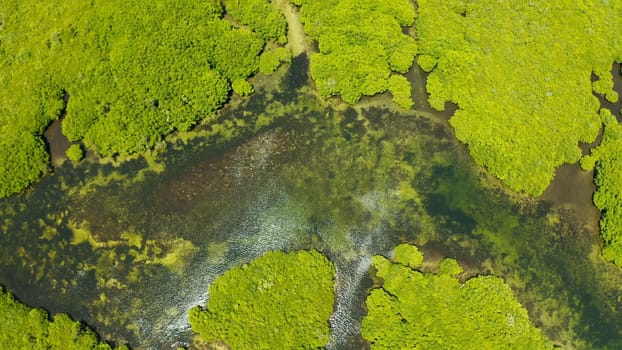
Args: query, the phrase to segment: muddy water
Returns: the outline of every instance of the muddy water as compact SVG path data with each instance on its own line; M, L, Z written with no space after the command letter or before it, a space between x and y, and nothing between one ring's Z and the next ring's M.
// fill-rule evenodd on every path
M445 106L445 110L441 112L434 110L430 105L428 101L428 94L426 90L425 84L421 83L426 81L429 74L424 71L415 63L407 74L408 79L411 83L411 88L413 99L415 103L415 109L426 113L430 113L434 115L434 117L441 118L444 120L448 120L454 114L458 107L457 105L447 102Z
M571 210L577 221L593 232L598 232L598 223L600 216L600 212L592 202L592 198L595 190L595 186L593 182L593 171L584 171L576 164L568 164L560 166L557 170L555 178L542 196L542 200L549 201L558 206Z
M56 166L60 165L66 158L65 152L71 144L71 143L64 134L63 136L61 127L62 121L58 120L52 122L43 135L46 142L51 159L52 163Z
M70 147L71 143L63 133L62 135L62 121L66 113L66 106L70 98L69 94L65 91L63 98L64 105L60 113L59 119L54 121L48 126L43 135L44 140L46 144L53 166L60 166L66 158L65 151Z
M551 202L555 205L572 211L574 216L578 219L578 223L583 225L590 230L594 232L598 232L598 222L600 218L600 212L591 201L595 190L595 186L593 182L594 175L594 171L583 171L578 164L565 164L558 168L554 179L540 199ZM621 120L620 111L622 111L622 98L615 103L608 102L602 95L597 95L602 107L608 109ZM612 73L615 89L618 93L622 93L622 73L620 63L614 63L612 69ZM602 128L595 142L588 144L580 144L584 155L589 154L590 150L598 146L602 138Z
M358 349L366 346L359 334L365 297L372 282L367 273L372 254L388 254L398 242L418 243L426 255L426 269L433 272L442 257L453 256L466 267L467 275L491 273L504 277L530 312L531 317L558 345L568 348L612 348L622 336L621 290L622 274L592 254L599 241L583 217L577 215L591 202L584 174L563 168L544 201L517 202L483 181L462 145L455 142L444 113L428 118L372 106L336 111L300 91L306 80L306 61L302 55L278 91L258 92L223 115L223 121L240 126L240 137L201 137L184 144L175 141L157 161L166 166L164 172L151 171L143 159L116 166L85 163L78 167L64 165L26 194L1 200L0 281L27 303L56 312L65 312L92 325L107 339L146 349L165 349L192 343L186 318L188 309L209 300L208 286L220 273L272 250L319 249L335 263L337 271L335 312L330 321L333 331L328 347L332 349ZM252 124L260 118L274 118L258 130L241 126ZM412 85L419 100L425 93L420 83ZM414 70L410 74L415 81L423 74ZM417 108L432 114L420 100ZM571 194L563 190L569 186L577 188Z

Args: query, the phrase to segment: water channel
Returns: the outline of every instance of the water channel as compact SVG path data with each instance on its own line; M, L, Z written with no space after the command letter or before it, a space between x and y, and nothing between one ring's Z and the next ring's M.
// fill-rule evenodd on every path
M333 331L329 349L357 349L366 347L359 334L365 297L372 284L367 271L373 254L388 254L394 246L405 241L419 245L427 258L423 268L433 272L442 257L455 257L465 268L463 279L480 274L495 274L506 279L533 319L557 345L569 349L611 348L622 339L622 272L599 257L598 212L591 205L591 174L572 168L561 168L551 189L540 200L514 196L472 163L465 146L457 142L447 122L448 112L442 115L425 106L424 74L416 69L409 73L417 105L415 111L398 111L382 96L362 101L357 107L346 107L334 100L321 101L309 86L306 57L302 54L274 84L226 107L218 125L201 126L198 133L173 136L157 155L114 164L87 160L77 165L59 162L52 173L23 194L0 200L0 282L25 303L55 312L66 312L94 327L105 339L143 349L171 349L181 345L192 345L192 334L186 320L188 308L207 302L209 285L220 273L272 250L318 249L329 257L337 268L335 312L330 321Z

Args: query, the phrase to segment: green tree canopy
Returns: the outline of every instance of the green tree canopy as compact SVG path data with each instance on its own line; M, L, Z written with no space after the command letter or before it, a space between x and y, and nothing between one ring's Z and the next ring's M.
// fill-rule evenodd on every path
M228 13L243 24L247 25L253 30L261 34L264 39L277 41L284 45L287 41L286 30L286 22L284 16L279 12L274 4L269 0L226 0L226 8Z
M622 3L607 1L586 2L510 1L505 2L452 0L418 0L417 30L420 52L424 55L417 60L423 69L432 70L427 83L430 105L439 110L443 110L447 101L457 103L459 108L450 121L456 131L456 137L468 145L473 158L513 189L534 195L541 194L554 176L556 168L561 164L577 162L582 155L578 142L594 142L601 124L598 115L599 104L592 91L608 95L611 100L616 97L612 91L611 70L612 62L622 60L622 39L618 34L622 28ZM591 77L593 72L599 80L592 86Z
M72 144L66 151L66 155L69 160L76 162L80 161L84 157L84 153L82 147L78 144Z
M382 286L372 290L366 301L368 312L362 323L362 336L371 343L373 349L522 349L552 349L551 345L541 332L530 323L526 309L518 303L511 290L501 279L493 276L480 276L470 279L463 284L455 277L462 270L454 259L443 259L439 274L429 273L422 273L414 269L422 260L422 256L414 246L402 245L395 249L395 263L379 255L372 258L372 266L377 270L376 275L383 279Z
M1 146L0 197L18 192L38 178L48 162L43 143L39 138L48 124L66 107L66 115L62 125L63 133L72 141L81 140L85 146L103 155L127 155L151 149L167 134L175 130L187 130L201 120L215 118L215 113L229 98L232 82L243 94L252 91L247 84L240 83L259 70L259 56L267 40L285 38L286 25L282 15L267 1L227 2L230 17L223 18L225 9L219 0L191 1L156 0L147 3L135 0L120 0L83 2L53 0L44 2L5 0L0 7L0 118ZM236 27L239 21L249 26ZM258 18L271 20L261 23Z
M291 53L288 49L281 47L277 47L277 48L266 50L261 54L259 64L259 72L265 75L269 75L275 72L280 65L285 62L289 63L292 59Z
M46 171L47 164L49 159L43 140L39 137L23 131L11 131L4 133L4 130L10 129L10 127L0 128L3 132L3 136L0 140L0 197L4 197L20 191L38 179L42 173Z
M320 52L311 55L310 70L319 92L325 96L341 95L346 103L355 103L364 95L374 95L390 89L395 97L395 102L406 108L412 106L409 90L404 89L402 81L396 80L390 81L391 74L404 73L412 66L417 47L414 39L402 33L402 27L412 25L415 17L414 9L409 0L388 1L376 0L371 1L335 0L331 1L293 0L294 4L301 6L301 16L305 31L312 39L318 42Z
M17 301L12 294L7 292L0 288L0 312L3 316L3 320L0 324L0 343L4 349L30 349L53 350L110 350L111 348L108 344L99 342L96 334L79 322L72 320L67 314L55 314L53 320L49 320L47 312L41 309L33 309ZM119 350L127 350L127 346L120 346Z
M612 261L618 266L622 267L622 200L619 196L622 192L622 160L620 156L622 152L622 126L608 110L602 109L600 114L605 125L603 138L600 145L591 151L591 155L584 157L581 161L582 167L587 170L595 169L595 182L597 189L593 198L595 204L602 212L600 223L600 233L604 243L603 256L607 259Z
M209 299L206 308L196 307L190 311L189 320L192 327L206 342L223 341L233 349L284 349L288 348L305 349L315 349L325 346L329 337L329 327L328 320L333 311L334 297L334 267L324 256L316 251L303 251L288 253L278 251L268 253L246 265L233 268L217 278L209 288Z

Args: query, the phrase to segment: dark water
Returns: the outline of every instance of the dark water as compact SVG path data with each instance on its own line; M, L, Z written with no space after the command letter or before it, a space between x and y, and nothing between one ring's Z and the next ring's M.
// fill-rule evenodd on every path
M622 113L622 98L618 99L618 101L614 103L607 101L604 96L600 95L596 95L600 102L602 107L610 110L613 115L617 116L619 121L622 121L621 115ZM614 63L611 72L614 84L614 88L619 94L622 90L622 67L620 63Z
M64 105L60 113L59 119L54 121L48 126L43 135L52 164L56 166L61 164L66 158L65 151L70 147L71 143L64 134L63 135L61 125L66 113L66 106L69 100L69 94L65 91L63 99Z
M223 271L273 250L320 249L337 267L337 301L331 321L333 332L329 347L335 349L366 347L359 334L366 293L373 283L367 274L372 254L386 254L400 242L418 243L426 255L425 269L432 270L443 256L455 257L465 267L466 275L493 274L504 277L530 312L532 318L559 346L581 348L620 348L622 336L622 273L598 257L599 240L592 224L579 214L588 207L590 189L583 175L562 169L550 192L540 200L517 200L480 174L446 123L447 115L423 117L379 107L332 109L304 91L308 81L306 57L299 57L276 91L259 91L236 107L226 110L220 125L206 127L201 136L188 141L170 141L167 150L155 159L160 168L142 158L119 166L85 163L75 168L65 164L24 194L0 201L0 257L0 282L28 304L71 315L92 325L104 338L146 349L172 348L193 342L186 320L187 309L206 302L209 283ZM565 196L563 188L576 185L579 190ZM433 113L420 103L421 112ZM421 74L413 70L413 80Z
M66 157L65 152L71 144L67 138L62 134L61 127L62 122L60 120L56 120L45 130L44 136L53 165L54 164L60 164Z

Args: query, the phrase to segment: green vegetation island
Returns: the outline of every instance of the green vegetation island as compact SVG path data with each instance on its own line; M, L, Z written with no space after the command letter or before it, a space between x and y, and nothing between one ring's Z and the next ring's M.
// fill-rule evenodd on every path
M89 2L0 0L0 306L6 315L0 323L0 347L10 349L302 349L622 349L622 125L622 36L622 2L415 0L311 0L93 1Z

